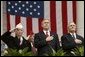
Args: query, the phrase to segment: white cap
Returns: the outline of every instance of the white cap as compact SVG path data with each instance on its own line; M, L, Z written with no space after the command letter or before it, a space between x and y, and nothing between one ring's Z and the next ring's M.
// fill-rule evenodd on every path
M16 28L23 29L23 27L21 23L20 23L16 25Z

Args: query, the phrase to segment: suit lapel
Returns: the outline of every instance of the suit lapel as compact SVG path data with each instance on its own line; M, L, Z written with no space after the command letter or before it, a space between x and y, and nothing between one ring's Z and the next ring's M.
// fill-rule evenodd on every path
M46 39L46 36L44 32L43 31L40 33L40 37Z
M51 32L50 31L50 36L53 36L53 40L50 41L52 45L55 41L54 38L55 38L53 33Z
M50 34L51 37L53 35L51 31Z
M53 40L55 38L54 34L51 32L50 31L50 36L53 36Z
M20 45L24 45L25 44L25 40L23 36L22 38L23 40L22 39L22 44Z
M70 32L67 36L67 38L69 41L73 41L74 40L72 36L71 37Z
M17 36L16 35L15 40L16 46L19 46L19 40Z
M23 46L26 42L24 38L25 37L21 37L23 38L22 44Z
M76 38L79 39L80 39L78 35L79 34L76 34Z

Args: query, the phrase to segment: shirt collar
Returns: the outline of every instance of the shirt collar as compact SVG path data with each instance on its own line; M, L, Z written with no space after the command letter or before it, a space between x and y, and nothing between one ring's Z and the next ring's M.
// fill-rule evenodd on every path
M50 35L50 31L48 30L49 31L44 30L43 31L45 34L45 36L47 31L48 33L48 35Z
M76 39L76 33L70 33L71 36L75 35L74 36Z

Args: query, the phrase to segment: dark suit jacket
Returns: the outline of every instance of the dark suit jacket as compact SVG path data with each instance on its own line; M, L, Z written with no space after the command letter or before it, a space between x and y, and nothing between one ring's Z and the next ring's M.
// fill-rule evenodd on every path
M69 51L74 48L76 48L76 46L80 46L83 45L84 41L84 38L77 34L76 33L76 38L81 40L82 42L82 44L76 44L73 38L70 34L70 33L67 34L62 36L61 38L62 46L65 51Z
M23 40L22 45L19 45L19 39L16 37L11 36L11 32L8 31L1 36L1 40L7 44L8 48L18 49L16 50L22 49L26 47L29 47L29 50L31 50L31 46L29 42L30 41L25 40L23 36Z
M56 52L57 50L58 49L60 45L59 44L58 35L56 34L51 32L50 34L52 37L52 34L54 38L53 39L50 43L51 44L47 44L47 43L45 39L46 39L46 34L45 36L44 32L40 32L36 34L35 33L34 44L35 46L38 50L38 55L48 54L52 53L52 49L50 48L53 48Z

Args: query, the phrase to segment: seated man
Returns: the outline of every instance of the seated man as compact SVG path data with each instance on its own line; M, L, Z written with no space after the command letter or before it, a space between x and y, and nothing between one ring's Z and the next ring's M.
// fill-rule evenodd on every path
M69 33L62 36L61 38L62 46L64 50L65 51L71 55L73 54L71 54L72 50L72 49L77 48L75 47L83 45L84 41L84 38L76 33L76 24L73 22L71 22L68 26L68 31Z
M29 47L29 52L31 50L31 46L29 42L22 36L23 32L23 27L21 23L20 23L15 27L17 28L11 29L11 30L6 32L1 36L1 40L7 44L8 48L17 49L17 50L22 49L26 47ZM15 37L11 36L11 32L12 33L15 32Z
M58 35L56 33L52 32L50 32L49 27L50 22L49 21L48 19L44 19L42 22L42 25L43 31L39 32L40 33L35 34L34 43L35 47L36 47L38 52L38 56L45 56L51 54L55 51L57 52L58 49L60 45L59 46L59 42Z

